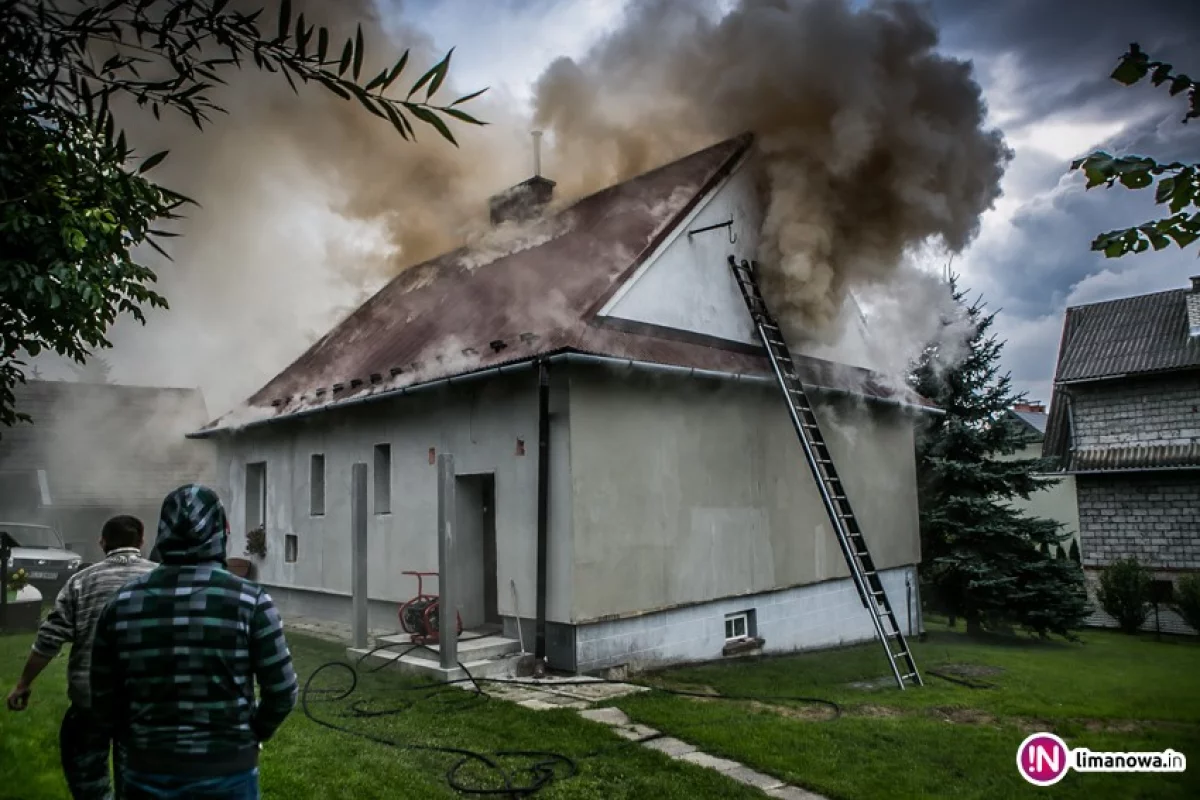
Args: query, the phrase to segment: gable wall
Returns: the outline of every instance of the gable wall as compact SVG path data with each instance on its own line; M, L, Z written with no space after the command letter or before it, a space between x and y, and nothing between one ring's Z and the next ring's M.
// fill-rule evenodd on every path
M1135 379L1106 381L1070 386L1069 391L1073 401L1074 447L1081 448L1162 444L1188 444L1200 440L1200 371Z
M845 577L849 574L782 400L772 387L670 378L654 379L624 370L584 367L571 370L571 470L574 517L573 621L580 622ZM851 402L834 404L814 397L824 432L880 570L919 562L915 466L911 417L899 411Z

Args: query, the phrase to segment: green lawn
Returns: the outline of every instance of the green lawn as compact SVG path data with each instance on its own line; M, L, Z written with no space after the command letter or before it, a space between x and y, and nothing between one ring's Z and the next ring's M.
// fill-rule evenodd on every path
M540 798L652 798L761 800L762 794L706 769L679 762L619 738L602 726L584 720L571 710L533 711L500 701L475 699L458 689L443 689L439 695L414 703L397 714L371 718L348 716L349 702L328 700L313 705L315 716L372 736L398 742L479 750L552 750L576 758L580 774L553 783L536 795ZM450 754L402 750L321 727L297 710L265 749L261 765L264 796L271 798L448 798L461 796L449 788L445 773L458 759ZM30 708L19 715L0 708L0 798L15 800L61 800L68 797L58 762L57 728L65 708L65 659L60 658L39 678ZM403 707L416 698L410 683L388 674L365 675L352 700L362 701L368 711ZM321 663L342 658L343 647L292 633L289 637L302 681ZM4 635L0 639L0 685L5 695L15 682L33 637ZM498 785L479 768L466 768L462 779L480 787ZM517 769L534 760L509 759L505 763ZM337 677L323 672L319 685L329 685Z
M1136 638L1113 633L1088 632L1080 645L1011 638L975 640L943 628L933 630L927 643L914 643L914 653L926 676L926 688L901 692L885 684L883 688L856 688L847 684L876 677L886 669L878 644L805 655L670 670L655 676L656 682L684 689L746 695L800 695L827 698L843 705L843 715L836 719L815 705L783 701L738 704L655 694L625 698L615 702L633 718L703 748L833 798L996 798L1037 796L1084 798L1200 798L1200 645L1193 640ZM1016 747L1027 734L1041 730L1058 733L1070 746L1109 751L1157 751L1171 748L1190 757L1188 772L1180 774L1069 774L1053 788L1035 788L1023 782L1015 766ZM971 680L992 683L992 688L967 688L927 674L949 664L999 667L999 673Z
M1200 798L1200 643L1177 639L1164 641L1088 632L1082 644L1045 643L1022 639L973 640L942 628L913 647L928 680L924 689L856 688L847 684L879 677L885 669L876 645L820 653L671 670L650 678L665 685L737 695L807 695L835 700L845 711L837 720L816 706L787 700L711 701L654 693L615 701L637 721L833 798L956 798L1057 797ZM538 798L764 798L762 794L718 775L627 743L569 710L536 712L451 689L421 701L412 683L383 673L364 676L355 697L361 711L400 709L399 714L354 716L347 701L321 700L312 708L318 717L380 740L490 752L500 750L554 750L578 760L579 775L557 779ZM262 766L264 795L281 798L435 798L459 796L447 785L446 774L458 758L445 753L404 750L319 726L297 711L265 750ZM67 797L58 767L57 726L66 705L62 658L40 678L31 708L21 715L0 710L0 798L31 800ZM1038 730L1056 731L1072 745L1101 750L1177 750L1191 757L1190 771L1181 775L1068 775L1055 788L1039 789L1023 784L1015 768L1015 748L1025 734ZM302 679L325 661L341 659L342 647L294 634L290 637ZM0 637L0 684L7 693L27 652L30 636ZM977 678L993 688L965 688L928 675L940 667L965 664L998 668L997 674ZM461 775L474 786L498 786L481 768L467 767Z

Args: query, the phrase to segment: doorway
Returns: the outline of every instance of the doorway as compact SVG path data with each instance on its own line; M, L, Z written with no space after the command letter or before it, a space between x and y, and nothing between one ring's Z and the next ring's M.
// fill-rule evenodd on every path
M501 621L498 609L498 564L495 519L495 482L493 473L456 476L456 524L457 528L456 559L459 565L458 587L463 628L475 629L500 625Z

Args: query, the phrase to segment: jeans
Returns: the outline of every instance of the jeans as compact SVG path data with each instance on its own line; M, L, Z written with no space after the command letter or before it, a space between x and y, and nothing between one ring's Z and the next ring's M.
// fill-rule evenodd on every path
M154 774L123 770L122 778L123 800L259 800L258 768L220 777L202 778Z
M71 795L76 800L107 800L113 796L110 784L109 767L110 739L105 735L99 734L88 710L72 704L64 716L60 730L60 752L63 770Z

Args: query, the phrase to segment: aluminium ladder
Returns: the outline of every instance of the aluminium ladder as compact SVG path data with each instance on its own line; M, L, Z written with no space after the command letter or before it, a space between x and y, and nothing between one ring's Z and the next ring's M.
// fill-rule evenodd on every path
M791 418L861 600L870 613L878 639L885 649L891 669L900 689L906 688L907 681L920 687L923 683L908 645L899 625L819 426L780 329L768 310L757 280L757 264L730 256L728 260L787 403Z

